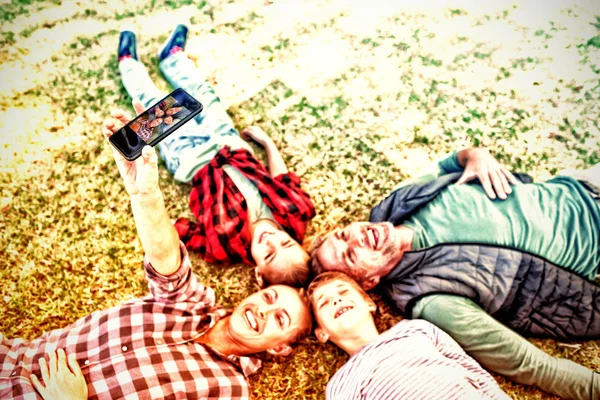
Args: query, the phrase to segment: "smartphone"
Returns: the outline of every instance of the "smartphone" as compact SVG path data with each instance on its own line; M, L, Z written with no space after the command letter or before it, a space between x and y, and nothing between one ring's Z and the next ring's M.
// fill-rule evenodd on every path
M195 99L183 89L178 88L151 107L139 115L109 138L110 143L118 150L125 159L132 161L138 158L141 154L143 147L147 145L154 146L166 137L202 111L203 107L201 103Z

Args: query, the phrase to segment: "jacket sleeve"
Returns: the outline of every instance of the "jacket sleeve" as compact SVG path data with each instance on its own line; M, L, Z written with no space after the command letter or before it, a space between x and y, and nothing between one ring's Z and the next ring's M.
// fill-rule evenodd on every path
M438 160L432 163L420 170L416 177L400 182L392 191L392 192L398 189L409 185L426 183L434 180L440 176L455 172L462 172L463 168L458 163L457 156L458 152L447 153L447 154Z
M295 195L294 201L298 209L298 213L301 220L306 222L315 216L315 211L314 206L310 197L302 188L300 179L294 172L286 172L288 173L281 174L275 177L274 180L278 181L287 186Z
M459 343L467 353L487 369L505 376L511 380L521 384L534 385L547 392L569 399L600 399L600 375L572 361L551 356L493 318L472 301L463 297L448 295L430 295L419 300L415 305L412 317L425 319L445 331Z

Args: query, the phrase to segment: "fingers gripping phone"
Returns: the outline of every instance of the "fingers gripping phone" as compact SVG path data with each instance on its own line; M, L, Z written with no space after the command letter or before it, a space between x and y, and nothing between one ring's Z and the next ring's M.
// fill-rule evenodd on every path
M147 145L154 146L181 126L202 111L203 107L201 103L188 94L185 90L178 88L151 107L139 115L109 138L110 143L121 153L126 160L133 161L141 155L143 147Z

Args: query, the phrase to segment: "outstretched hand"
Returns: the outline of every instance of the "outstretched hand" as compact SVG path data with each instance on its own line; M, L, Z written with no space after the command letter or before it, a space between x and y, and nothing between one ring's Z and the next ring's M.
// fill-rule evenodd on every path
M459 164L464 165L464 171L461 177L456 183L461 184L472 180L478 178L485 192L490 199L495 199L497 197L503 200L512 192L511 184L517 184L518 180L485 149L472 148L458 152Z
M122 156L112 145L110 145L118 168L125 185L126 189L130 196L142 195L156 192L158 189L158 159L154 149L150 146L145 146L142 151L142 156L133 161L129 161ZM112 118L104 121L103 129L103 133L107 140L124 125L130 122L132 118L127 112L119 109L111 110ZM140 103L134 100L133 107L138 115L144 111L144 106Z
M31 380L34 387L40 394L44 400L51 400L55 399L68 400L85 400L88 396L88 389L85 379L73 353L67 359L64 350L60 349L56 352L49 353L49 360L46 362L45 358L39 358L39 365L43 383L32 373Z

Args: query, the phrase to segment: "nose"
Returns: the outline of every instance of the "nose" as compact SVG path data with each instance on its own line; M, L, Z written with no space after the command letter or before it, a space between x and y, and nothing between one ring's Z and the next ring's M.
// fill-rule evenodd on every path
M341 298L337 297L339 298L334 299L333 303L334 305L335 306L340 303L341 303L342 299L341 301Z
M349 241L348 242L348 246L351 247L363 247L365 244L364 238L362 234L355 232L353 232Z
M263 305L257 309L257 314L259 318L263 320L272 312L278 308L274 305Z
M272 250L275 246L275 245L271 236L267 236L269 237L265 238L265 246L268 248L266 249Z

